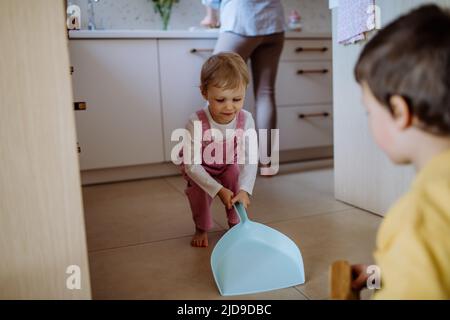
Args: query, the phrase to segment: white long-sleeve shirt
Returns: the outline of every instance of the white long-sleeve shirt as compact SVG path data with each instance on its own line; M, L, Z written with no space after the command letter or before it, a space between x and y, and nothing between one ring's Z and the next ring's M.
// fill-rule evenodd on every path
M194 164L194 155L192 151L191 164L184 164L186 174L207 193L214 198L223 186L218 182L205 170L201 164ZM243 190L252 195L254 184L256 179L257 171L257 163L249 164L250 154L250 148L245 147L245 164L239 165L240 170L239 179L239 190ZM204 110L209 121L211 129L219 129L225 139L230 138L230 135L227 136L227 129L236 129L237 117L227 124L220 124L214 121L209 111L208 106ZM189 118L186 128L190 133L191 141L191 150L194 150L193 144L194 130L194 121L199 121L197 114L193 113ZM244 131L250 129L255 129L255 124L251 113L243 109L240 111L245 113L245 118Z

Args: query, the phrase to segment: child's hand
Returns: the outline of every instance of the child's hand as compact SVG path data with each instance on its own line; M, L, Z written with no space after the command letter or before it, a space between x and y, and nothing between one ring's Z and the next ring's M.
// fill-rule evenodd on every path
M218 27L219 23L219 19L218 18L217 13L214 9L207 7L206 10L206 15L202 21L201 20L200 24L205 27L214 28Z
M200 23L202 26L210 28L214 28L218 27L219 23L217 17L206 15Z
M247 192L243 190L240 190L237 195L233 198L232 197L231 203L233 204L237 202L241 202L244 206L245 210L246 209L250 206L250 200Z
M227 209L231 209L232 207L232 203L231 201L234 195L232 191L224 187L222 187L218 193L218 195L223 203Z
M367 281L367 280L369 276L367 273L367 268L368 266L363 264L359 264L357 265L353 265L351 266L352 274L352 289L356 291L360 291L366 287Z

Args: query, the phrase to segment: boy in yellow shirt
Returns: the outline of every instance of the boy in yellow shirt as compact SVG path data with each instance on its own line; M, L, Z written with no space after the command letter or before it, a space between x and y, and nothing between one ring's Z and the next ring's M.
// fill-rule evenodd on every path
M450 299L450 33L450 12L432 4L417 9L391 23L378 33L365 47L355 68L355 77L362 87L363 102L367 109L370 127L376 143L396 164L413 164L418 174L410 189L388 212L378 232L375 259L381 273L381 289L375 292L374 299ZM353 265L353 290L360 290L365 287L368 276L364 265Z

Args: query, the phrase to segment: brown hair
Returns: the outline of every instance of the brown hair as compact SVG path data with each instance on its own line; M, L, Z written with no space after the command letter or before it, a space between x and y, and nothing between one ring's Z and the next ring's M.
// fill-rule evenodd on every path
M202 67L201 74L201 83L200 87L202 94L206 93L208 86L214 86L226 89L235 89L242 85L247 86L249 82L249 74L247 66L245 62L240 55L232 52L222 52L211 56L211 57L206 60Z
M394 95L399 95L404 98L412 114L418 119L423 130L442 135L450 135L450 11L442 9L435 5L426 5L416 9L392 22L384 28L366 45L361 54L354 70L356 80L360 83L365 82L379 102L393 112L390 103L390 98Z

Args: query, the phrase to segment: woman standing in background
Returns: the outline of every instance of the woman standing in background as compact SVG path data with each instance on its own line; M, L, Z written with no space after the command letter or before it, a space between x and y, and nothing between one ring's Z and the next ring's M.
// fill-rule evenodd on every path
M220 32L214 53L229 51L238 53L246 62L250 57L256 108L256 128L261 129L275 129L277 124L275 96L275 84L280 56L283 48L285 27L284 20L284 11L280 0L201 0L206 7L206 17L202 20L201 25L209 27L217 27L219 23L217 11L220 10ZM268 155L271 156L272 144L269 130L268 141Z

